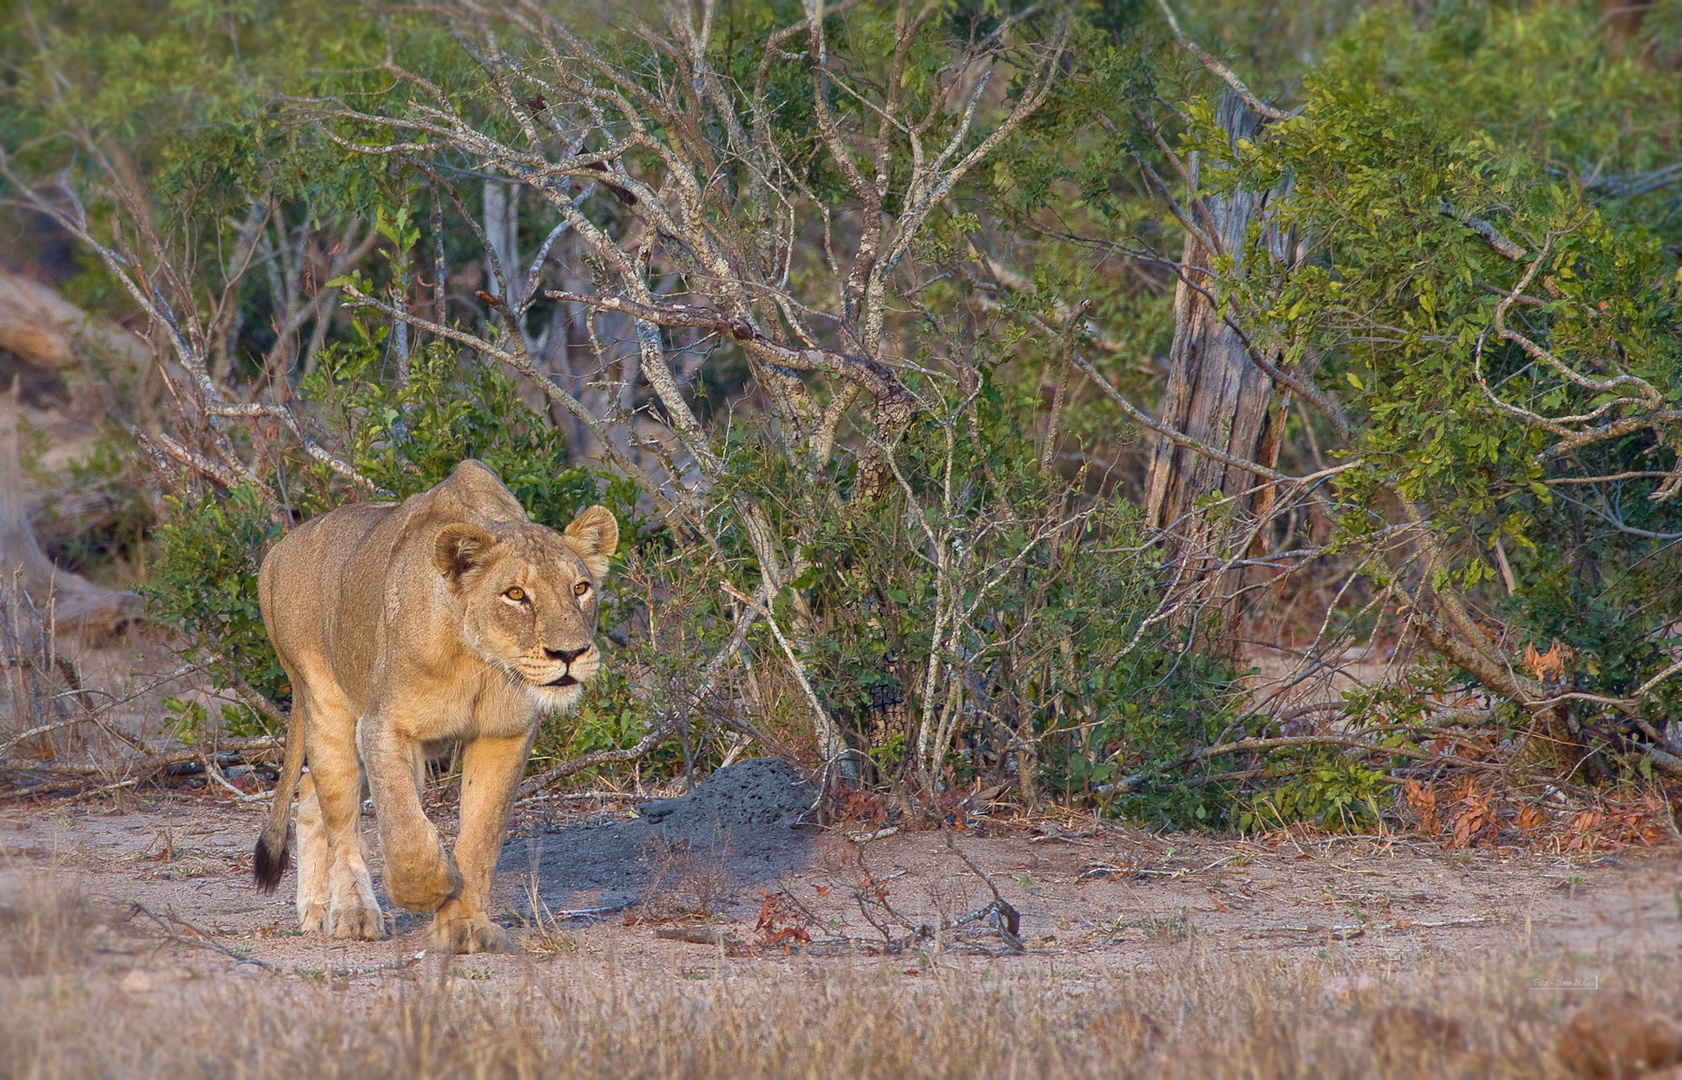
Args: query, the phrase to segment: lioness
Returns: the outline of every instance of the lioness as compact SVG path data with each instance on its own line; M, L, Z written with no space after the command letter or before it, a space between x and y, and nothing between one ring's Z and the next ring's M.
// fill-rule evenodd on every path
M256 844L254 871L259 888L273 892L286 867L291 792L299 789L297 913L302 929L344 938L382 938L385 927L365 861L359 819L363 771L371 789L385 862L384 883L390 901L409 910L435 912L431 933L437 946L459 952L501 950L507 935L486 916L488 895L511 805L542 714L573 706L601 659L593 640L599 585L618 542L618 525L607 508L592 505L560 532L533 523L495 475L479 461L463 461L443 483L399 503L350 504L297 527L267 554L259 571L259 599L266 628L294 690L285 763L267 827ZM453 856L421 809L420 790L427 747L458 739L462 746L460 829Z

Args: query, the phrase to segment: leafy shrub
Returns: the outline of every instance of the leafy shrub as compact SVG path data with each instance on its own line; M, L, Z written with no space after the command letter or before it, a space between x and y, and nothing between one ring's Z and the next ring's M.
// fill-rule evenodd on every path
M1616 702L1665 669L1679 642L1674 620L1682 598L1674 546L1682 530L1674 496L1682 358L1675 327L1682 296L1674 259L1677 223L1665 193L1573 176L1559 162L1600 160L1610 173L1637 175L1675 160L1671 137L1682 102L1673 79L1609 46L1586 7L1549 5L1520 8L1468 6L1419 23L1395 8L1368 12L1304 79L1308 108L1256 138L1231 144L1208 105L1198 106L1188 143L1231 166L1210 182L1262 191L1290 177L1290 193L1271 204L1277 223L1307 241L1301 265L1224 266L1223 285L1251 315L1259 341L1342 405L1351 430L1336 491L1344 539L1374 555L1376 585L1428 601L1446 594L1491 617L1512 656L1475 672L1489 694L1516 697L1501 677L1527 647L1566 659L1531 702L1569 691L1587 695L1548 707L1590 746L1648 735ZM1649 729L1682 717L1682 678L1652 686L1637 707ZM1406 555L1379 531L1410 527L1417 520L1423 539ZM1650 135L1631 138L1616 118L1635 110L1651 116ZM1461 630L1462 658L1477 662L1484 631Z
M734 428L725 491L752 491L764 499L775 533L806 537L784 566L794 580L773 602L772 616L798 653L824 709L843 731L867 780L921 791L923 766L945 787L1019 782L1035 799L1100 800L1113 812L1181 825L1223 826L1232 806L1230 791L1216 784L1189 790L1170 777L1114 800L1106 793L1113 780L1212 738L1233 721L1238 705L1230 662L1188 648L1186 636L1160 619L1162 572L1134 505L1117 493L1096 497L1083 492L1084 479L1045 474L1022 448L1034 419L1031 400L1011 399L994 386L989 365L972 394L933 380L922 388L923 410L896 456L900 482L880 499L842 501L827 494L846 483L843 474L814 481L770 439L744 423ZM721 553L738 592L752 593L763 570L744 537L725 527L718 548L672 536L675 550L645 568L661 581L654 591L681 590L679 578L705 584ZM780 689L767 704L774 722L811 740L811 704L787 671L780 645L762 624L753 630L758 681ZM706 642L696 659L719 647L730 627L716 589L699 588L683 606L682 629Z
M1260 794L1250 808L1237 815L1236 825L1242 830L1278 828L1300 823L1335 832L1354 833L1368 831L1379 824L1383 813L1394 801L1390 781L1383 773L1361 763L1334 759L1311 767Z
M281 521L263 494L247 482L225 494L206 492L167 500L171 516L155 530L160 553L145 591L153 618L181 635L191 658L209 660L220 684L227 685L227 674L235 673L273 700L285 699L285 675L264 632L257 594L257 572L263 550L282 535Z
M316 369L301 382L300 397L317 404L319 417L342 441L346 456L363 476L400 499L440 483L462 459L477 458L493 469L536 522L561 529L583 508L603 497L603 477L588 468L567 466L567 452L560 431L521 399L511 378L484 364L462 363L454 348L430 341L412 354L406 383L394 379L385 326L372 331L359 320L356 340L325 349ZM608 484L621 520L635 520L626 513L627 489L622 485ZM325 506L308 505L309 512L319 512Z

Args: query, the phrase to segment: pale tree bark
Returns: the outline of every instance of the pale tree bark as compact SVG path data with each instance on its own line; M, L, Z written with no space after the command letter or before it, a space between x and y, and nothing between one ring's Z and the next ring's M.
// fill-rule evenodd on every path
M0 578L21 588L40 612L58 629L100 635L141 617L143 603L133 592L106 590L73 573L59 569L41 549L28 518L19 450L19 395L16 380L8 391L0 392Z
M1192 201L1181 276L1174 295L1175 329L1169 356L1169 378L1159 417L1163 426L1242 461L1275 467L1284 417L1272 378L1249 357L1250 344L1229 319L1232 309L1217 293L1215 262L1222 254L1232 257L1234 276L1268 260L1285 262L1292 242L1268 221L1267 203L1275 193L1236 190L1225 196L1209 196ZM1200 581L1200 596L1216 604L1225 630L1241 614L1245 567L1229 565L1244 554L1231 548L1245 542L1272 503L1272 486L1255 473L1167 439L1158 439L1150 465L1147 484L1147 520L1164 535L1164 553L1183 581ZM1232 142L1256 137L1263 121L1232 91L1223 96L1217 116ZM1259 236L1252 242L1250 228L1260 221ZM1195 184L1198 165L1193 159L1190 173Z
M516 290L515 276L519 272L517 244L519 213L519 186L486 179L483 186L483 204L484 230L487 241L488 255L486 262L486 291L489 295L501 297L503 292L498 270L509 278L510 288Z
M0 388L0 585L19 586L45 618L51 606L53 621L60 629L102 635L141 617L143 604L132 592L106 590L73 573L60 570L42 550L30 522L20 455L19 384L15 378L9 388ZM149 362L144 343L118 326L92 318L45 285L0 271L0 349L8 349L32 366L45 371L60 371L75 363L77 346L123 359L134 365Z
M0 269L0 348L16 354L29 364L44 371L60 371L74 364L78 339L88 347L137 366L148 364L151 358L142 341L120 327L91 317L47 285Z

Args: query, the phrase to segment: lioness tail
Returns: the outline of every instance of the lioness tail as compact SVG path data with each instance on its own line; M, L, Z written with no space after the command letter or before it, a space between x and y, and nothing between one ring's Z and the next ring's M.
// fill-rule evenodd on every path
M280 776L272 796L272 804L269 822L257 841L254 854L254 879L260 891L270 894L276 889L289 864L288 849L292 800L300 779L305 755L305 746L300 703L294 701L287 734L286 752Z

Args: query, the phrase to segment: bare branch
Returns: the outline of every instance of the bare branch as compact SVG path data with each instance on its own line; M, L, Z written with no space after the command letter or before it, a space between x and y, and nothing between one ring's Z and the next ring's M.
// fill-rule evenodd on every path
M1162 11L1177 42L1193 54L1209 71L1228 85L1240 98L1249 110L1268 120L1280 122L1290 119L1294 114L1266 105L1226 66L1184 35L1177 19L1167 0L1156 0Z

